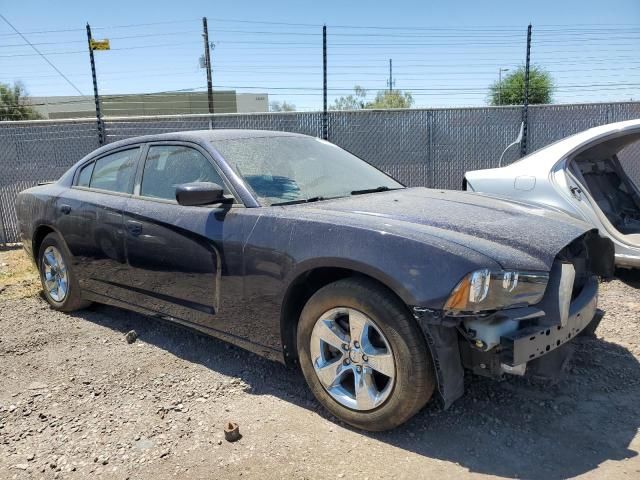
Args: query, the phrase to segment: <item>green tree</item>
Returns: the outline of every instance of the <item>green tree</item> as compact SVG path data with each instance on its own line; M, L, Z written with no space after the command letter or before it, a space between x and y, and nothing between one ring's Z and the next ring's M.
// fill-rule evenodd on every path
M524 102L525 68L522 66L502 79L502 84L498 81L494 82L489 88L489 101L491 105L522 105ZM548 72L541 67L534 66L530 67L529 84L529 104L547 104L552 102L552 96L554 88L553 80Z
M411 93L398 90L385 90L383 91L379 91L373 101L368 103L365 108L370 109L384 109L403 108L405 109L410 108L415 103Z
M29 120L42 118L40 114L28 103L26 92L23 85L18 81L12 86L8 84L0 83L0 121L15 120Z
M365 89L357 85L354 88L354 94L343 96L335 100L333 104L328 108L331 110L357 110L361 109L366 108L366 104L365 99L367 94Z
M407 92L403 92L399 90L387 90L379 91L373 101L366 102L367 91L361 87L356 85L354 88L354 93L340 98L336 99L329 109L334 110L350 110L373 109L409 108L413 105L414 100L411 94Z
M276 101L272 101L269 106L271 112L284 112L295 111L297 107L293 104L287 102L287 101L280 102Z

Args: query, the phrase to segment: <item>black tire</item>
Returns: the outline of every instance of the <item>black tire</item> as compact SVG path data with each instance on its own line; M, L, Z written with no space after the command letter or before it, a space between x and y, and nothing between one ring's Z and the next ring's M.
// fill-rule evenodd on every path
M394 428L402 424L414 415L430 400L435 388L435 376L432 362L424 336L402 302L384 287L369 279L356 277L337 281L318 290L309 300L302 311L297 330L297 350L302 371L310 388L320 403L334 415L352 426L368 431L381 431ZM325 312L338 307L352 308L367 315L375 324L386 338L391 348L396 366L396 374L395 383L389 397L379 406L372 410L360 411L348 408L337 401L328 393L320 382L313 366L310 349L311 337L316 322Z
M578 335L578 336L590 338L596 338L596 331L600 323L601 318L599 318L591 321Z
M43 239L38 252L37 263L44 297L53 309L65 312L69 312L85 308L92 303L82 299L81 290L77 278L74 273L71 261L71 255L61 238L57 233L51 232ZM62 301L56 301L51 295L45 285L45 278L44 255L46 249L51 246L54 247L60 252L66 267L68 280L68 291Z

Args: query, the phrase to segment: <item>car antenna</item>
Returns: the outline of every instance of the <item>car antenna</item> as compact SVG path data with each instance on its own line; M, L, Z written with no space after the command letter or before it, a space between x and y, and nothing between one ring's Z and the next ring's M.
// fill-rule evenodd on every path
M503 158L506 152L512 147L521 143L523 136L524 126L524 122L521 122L519 133L515 141L507 146L502 153L499 160L498 168L500 168L502 165Z

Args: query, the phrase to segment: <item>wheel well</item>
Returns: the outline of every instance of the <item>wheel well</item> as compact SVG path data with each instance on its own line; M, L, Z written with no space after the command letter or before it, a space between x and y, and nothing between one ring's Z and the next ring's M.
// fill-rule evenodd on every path
M285 362L289 365L297 364L297 325L303 308L314 293L324 286L339 280L350 277L356 277L368 278L378 283L389 290L391 294L396 295L392 290L375 278L347 268L322 267L307 271L296 278L290 286L284 298L281 313L281 335Z
M46 226L39 226L35 231L32 237L32 254L35 262L37 263L38 261L37 259L41 243L48 234L54 232L53 228Z

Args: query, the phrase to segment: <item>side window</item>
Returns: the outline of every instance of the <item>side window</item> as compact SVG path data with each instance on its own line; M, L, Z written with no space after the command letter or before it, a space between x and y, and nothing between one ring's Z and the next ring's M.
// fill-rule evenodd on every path
M144 168L140 194L144 196L164 199L175 200L175 191L177 185L194 182L213 182L223 187L225 193L229 193L221 177L208 159L195 149L183 146L173 145L175 146L150 146Z
M83 167L80 171L77 181L76 185L83 187L89 187L92 174L95 164L95 162L91 162L91 163Z
M100 189L116 192L129 193L132 191L133 181L135 174L136 160L139 153L139 148L135 148L128 150L122 151L107 155L97 160L93 169L93 173L91 177L90 187Z

